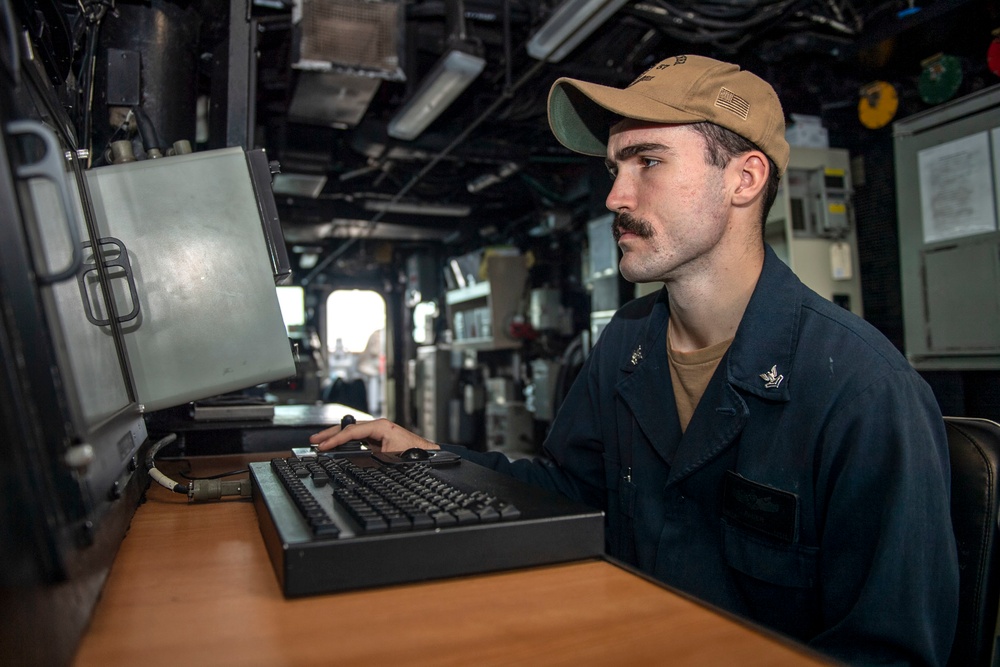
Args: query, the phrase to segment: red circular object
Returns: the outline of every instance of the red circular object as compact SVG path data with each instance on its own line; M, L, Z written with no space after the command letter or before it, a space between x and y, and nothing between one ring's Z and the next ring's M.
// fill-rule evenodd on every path
M987 61L989 69L996 75L1000 77L1000 38L995 38L991 43L987 51Z

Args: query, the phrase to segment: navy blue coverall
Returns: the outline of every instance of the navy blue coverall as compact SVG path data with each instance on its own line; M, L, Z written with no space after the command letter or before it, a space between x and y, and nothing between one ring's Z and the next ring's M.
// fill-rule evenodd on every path
M950 477L947 444L940 410L929 388L893 345L868 323L810 291L768 247L763 270L733 342L720 363L683 435L679 424L666 356L666 332L669 310L665 289L624 305L605 329L562 405L544 445L547 459L509 461L499 453L483 453L447 446L470 459L605 510L608 553L687 593L798 639L820 651L850 663L945 664L954 634L957 614L958 567L949 509Z

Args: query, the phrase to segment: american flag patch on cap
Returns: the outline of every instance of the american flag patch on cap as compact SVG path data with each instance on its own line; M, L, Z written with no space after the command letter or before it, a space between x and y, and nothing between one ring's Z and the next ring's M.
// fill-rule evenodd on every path
M746 120L749 114L750 106L746 100L725 87L721 88L715 104L717 106L728 110L738 115L743 119Z

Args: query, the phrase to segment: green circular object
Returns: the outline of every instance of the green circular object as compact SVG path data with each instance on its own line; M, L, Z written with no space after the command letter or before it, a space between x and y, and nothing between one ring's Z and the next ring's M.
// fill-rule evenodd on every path
M957 92L963 77L961 63L957 57L945 55L930 62L923 68L918 81L918 91L922 100L929 104L939 104L952 98Z

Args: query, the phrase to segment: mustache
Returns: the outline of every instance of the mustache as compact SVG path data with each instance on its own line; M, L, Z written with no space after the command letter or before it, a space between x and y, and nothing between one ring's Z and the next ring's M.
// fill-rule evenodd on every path
M624 232L631 233L643 238L650 238L653 234L653 230L651 224L647 221L632 215L626 212L620 212L615 215L612 227L612 233L616 244Z

